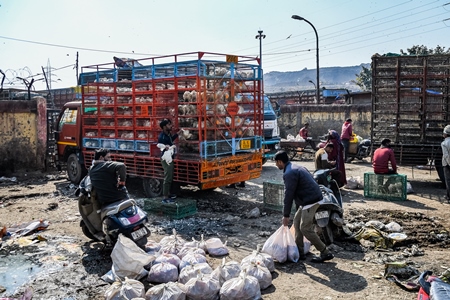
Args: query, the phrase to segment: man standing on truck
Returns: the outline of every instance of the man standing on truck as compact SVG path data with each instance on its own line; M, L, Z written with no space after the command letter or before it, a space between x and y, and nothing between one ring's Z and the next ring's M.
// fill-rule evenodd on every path
M316 147L314 142L311 137L308 137L308 133L309 123L305 123L303 128L302 126L301 130L300 128L299 135L307 142L308 142L313 150L316 150Z
M101 148L96 150L93 163L89 171L89 175L93 186L96 192L98 200L101 206L129 198L128 193L125 187L126 175L126 167L124 163L111 161L111 155L108 149Z
M344 123L342 126L341 135L341 140L344 147L344 162L347 162L350 144L350 140L352 136L352 119L348 118Z
M287 227L290 219L290 214L294 200L297 208L294 218L293 223L295 230L295 239L299 252L301 260L305 260L303 237L305 236L316 248L320 252L320 256L315 257L310 261L318 263L330 260L334 258L333 254L329 251L324 243L320 239L314 229L313 221L317 210L320 204L323 199L321 190L311 174L306 168L297 165L293 165L289 160L287 153L283 151L278 151L274 158L276 165L280 170L283 170L283 177L285 188L284 202L282 224Z
M442 159L442 163L444 174L446 186L447 193L446 198L449 203L450 203L450 125L448 125L444 128L443 133L444 140L441 144L442 151L443 155Z
M173 179L174 166L174 162L172 161L169 162L164 159L160 159L164 170L163 195L162 203L171 203L175 202L176 195L170 193L172 183ZM161 144L165 146L161 151L161 157L163 158L165 152L173 148L173 143L178 137L181 132L177 133L173 135L171 133L173 126L171 120L167 119L163 119L160 123L160 127L162 131L158 137L158 144ZM172 160L174 156L172 153Z

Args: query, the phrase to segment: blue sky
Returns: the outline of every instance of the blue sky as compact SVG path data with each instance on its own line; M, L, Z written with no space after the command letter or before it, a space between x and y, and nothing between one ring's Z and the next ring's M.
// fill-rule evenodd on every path
M439 45L448 48L450 32L450 0L383 0L379 1L359 0L257 0L131 0L127 1L107 0L0 0L0 69L7 74L4 87L24 88L23 82L15 77L22 77L31 80L31 76L42 73L41 67L51 66L51 88L62 88L76 85L76 73L74 67L78 51L80 66L112 62L112 56L136 58L200 51L253 56L259 56L259 41L254 37L263 29L263 68L265 73L273 71L297 71L305 68L316 69L316 39L312 27L306 22L291 19L291 15L299 15L312 23L318 32L320 67L343 66L352 66L370 62L374 53L398 52L414 45L424 45L432 49ZM44 81L34 82L35 89L45 89ZM35 80L41 79L42 75L36 75Z

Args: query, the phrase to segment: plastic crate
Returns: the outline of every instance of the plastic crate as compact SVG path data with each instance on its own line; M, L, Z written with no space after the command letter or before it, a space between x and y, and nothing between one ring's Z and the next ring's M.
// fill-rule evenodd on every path
M101 148L104 148L112 150L116 150L117 148L117 140L113 139L100 139L100 142Z
M99 139L95 138L83 138L83 146L87 148L98 148L100 147L100 143Z
M117 150L124 151L134 151L135 145L134 146L135 142L132 140L117 140Z
M190 199L176 199L176 202L172 203L162 203L161 199L151 198L144 198L144 210L149 213L156 214L164 215L169 217L173 219L179 219L194 215L197 213L197 204L196 200Z
M365 172L364 175L364 197L388 200L391 201L402 201L407 200L407 176L400 174L393 174L389 175L385 174L376 174L372 172ZM387 188L383 187L387 184Z
M135 151L140 152L144 152L149 153L150 151L150 142L146 141L135 141Z
M270 182L263 182L263 198L265 208L282 212L284 205L284 183L280 182L268 181ZM295 214L296 210L296 206L294 202L291 210L291 214Z

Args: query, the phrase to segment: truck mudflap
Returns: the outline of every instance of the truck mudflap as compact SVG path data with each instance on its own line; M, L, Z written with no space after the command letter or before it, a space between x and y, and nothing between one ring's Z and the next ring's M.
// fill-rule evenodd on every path
M201 189L209 189L243 181L245 181L260 177L262 169L262 157L260 152L256 153L244 154L228 157L219 158L202 162L199 187Z

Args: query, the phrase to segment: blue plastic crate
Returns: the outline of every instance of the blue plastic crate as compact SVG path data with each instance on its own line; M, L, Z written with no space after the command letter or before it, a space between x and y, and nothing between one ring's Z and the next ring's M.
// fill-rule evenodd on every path
M134 151L135 149L135 141L133 140L117 140L117 150L124 151Z
M113 69L108 70L99 71L91 72L86 72L81 74L80 77L80 81L81 85L86 85L87 83L102 82L106 83L107 82L117 82L117 70Z
M83 147L88 148L100 148L100 139L96 138L83 138Z
M146 141L135 141L135 151L137 152L141 152L150 153L150 142Z
M140 67L134 67L132 71L132 79L135 80L143 80L152 79L154 76L154 70L152 66L144 66Z
M112 150L116 150L117 148L117 140L113 139L100 139L100 144L101 148L104 148Z

